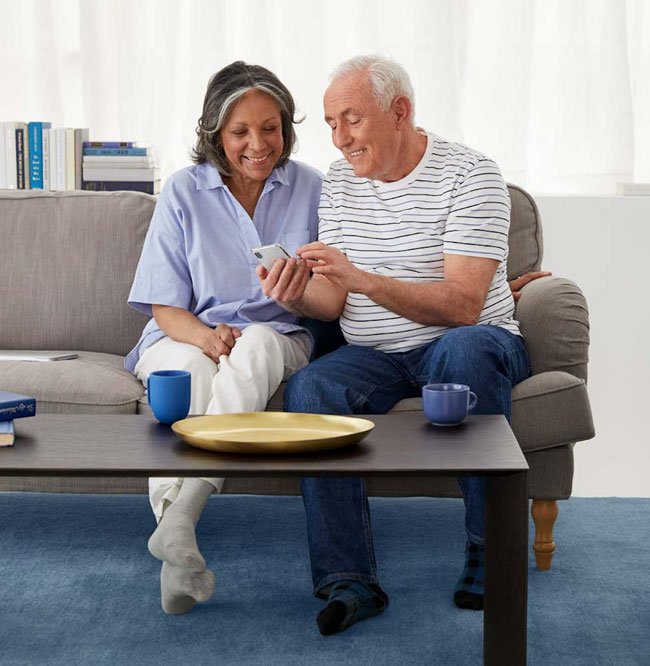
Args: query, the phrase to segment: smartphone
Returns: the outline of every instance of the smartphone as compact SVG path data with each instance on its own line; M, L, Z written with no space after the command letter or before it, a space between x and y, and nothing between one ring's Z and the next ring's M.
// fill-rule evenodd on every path
M252 251L262 265L269 271L271 270L276 260L281 259L289 259L290 257L289 253L279 244L272 244L252 249Z

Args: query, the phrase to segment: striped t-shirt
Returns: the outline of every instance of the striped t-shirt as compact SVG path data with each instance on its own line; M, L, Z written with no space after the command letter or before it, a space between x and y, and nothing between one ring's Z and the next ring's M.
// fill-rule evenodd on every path
M496 164L484 155L466 146L428 134L426 152L417 167L401 181L387 183L356 177L350 164L343 159L333 163L323 184L319 208L319 240L343 251L355 266L371 273L414 282L443 281L443 254L456 254L495 259L500 262L492 281L478 324L497 325L519 335L518 323L513 319L514 304L506 273L510 204L507 188ZM372 347L385 352L408 351L427 344L443 334L450 327L419 324L388 310L359 293L349 293L340 320L341 328L348 344Z

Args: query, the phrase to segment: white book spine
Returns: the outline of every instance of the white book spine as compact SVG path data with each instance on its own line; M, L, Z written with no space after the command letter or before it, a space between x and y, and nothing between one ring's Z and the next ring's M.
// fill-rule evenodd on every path
M139 168L156 167L154 157L143 156L83 156L83 162L84 166L118 168Z
M49 130L50 140L50 162L49 166L50 178L50 190L55 190L59 189L58 185L57 168L58 170L57 141L56 129L54 129Z
M154 181L160 179L160 171L156 168L113 168L103 167L99 168L84 166L84 180L89 181L109 181L142 182Z
M66 132L65 128L56 128L57 158L57 190L66 190Z
M65 190L75 190L75 137L74 128L65 128Z
M5 122L0 122L0 136L1 140L0 145L0 189L6 189L7 187L6 169L5 152L4 129Z
M4 122L5 160L5 165L6 185L7 189L17 189L16 153L15 133L16 123L12 122Z
M42 133L42 162L43 186L43 190L46 191L50 189L50 129L46 128L43 128Z

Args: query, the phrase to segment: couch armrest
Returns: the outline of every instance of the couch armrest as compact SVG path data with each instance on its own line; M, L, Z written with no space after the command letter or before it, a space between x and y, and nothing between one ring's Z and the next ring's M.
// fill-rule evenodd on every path
M515 310L515 317L518 321L529 353L533 374L549 371L565 371L586 381L587 375L589 337L589 324L587 303L581 291L576 284L565 278L552 276L533 281L524 288Z

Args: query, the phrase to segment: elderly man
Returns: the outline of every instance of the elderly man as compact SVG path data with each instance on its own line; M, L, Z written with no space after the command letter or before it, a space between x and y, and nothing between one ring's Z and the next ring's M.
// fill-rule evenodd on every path
M348 344L316 361L294 375L287 386L285 404L287 411L341 414L378 414L388 412L399 400L419 395L422 385L434 382L467 383L478 396L477 413L511 415L511 387L529 376L529 360L514 314L514 302L506 273L510 203L507 189L495 162L475 150L441 138L414 125L414 97L409 77L400 65L382 58L370 56L345 61L335 72L324 97L325 119L344 158L332 164L323 185L319 209L319 241L299 248L300 261L277 262L269 273L259 268L264 292L293 313L326 320L339 319ZM316 620L323 635L341 631L357 621L381 613L389 601L378 583L365 485L362 479L309 478L302 481L315 594L329 602ZM484 516L484 478L459 478L465 503L467 540L464 567L453 593L458 607L478 610L483 608Z

